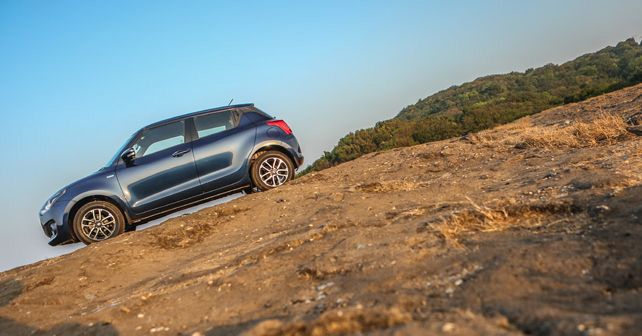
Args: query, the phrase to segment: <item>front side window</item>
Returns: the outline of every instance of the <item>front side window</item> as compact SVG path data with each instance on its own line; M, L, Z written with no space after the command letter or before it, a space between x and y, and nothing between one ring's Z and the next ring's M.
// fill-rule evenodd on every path
M238 111L224 111L201 116L199 116L194 118L195 125L199 139L201 138L234 128L239 125L240 118L242 113Z
M135 152L137 158L152 154L171 147L185 143L185 132L184 121L180 121L160 126L144 131L140 138L132 146Z

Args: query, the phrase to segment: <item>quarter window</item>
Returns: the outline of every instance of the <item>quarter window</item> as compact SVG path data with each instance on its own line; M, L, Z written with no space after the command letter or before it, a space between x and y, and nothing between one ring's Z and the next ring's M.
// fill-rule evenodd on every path
M136 141L132 147L136 153L136 157L139 158L148 155L185 143L185 132L184 121L180 121L160 126L144 131L141 137Z
M200 138L219 133L237 127L242 113L238 111L223 111L206 115L195 117L194 120L198 136Z

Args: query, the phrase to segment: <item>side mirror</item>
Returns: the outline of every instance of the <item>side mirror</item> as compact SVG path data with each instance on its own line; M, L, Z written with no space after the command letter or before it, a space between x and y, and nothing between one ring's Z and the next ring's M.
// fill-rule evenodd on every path
M121 157L126 164L130 164L131 163L135 160L136 154L133 148L129 147L131 148L127 148L126 150L122 152Z

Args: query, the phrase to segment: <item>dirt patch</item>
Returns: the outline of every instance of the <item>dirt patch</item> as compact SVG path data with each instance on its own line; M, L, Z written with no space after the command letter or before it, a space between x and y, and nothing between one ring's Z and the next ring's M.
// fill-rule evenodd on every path
M393 308L385 310L381 309L361 309L356 309L342 310L327 312L312 321L304 321L284 323L279 320L271 320L263 321L251 330L243 334L249 336L276 336L281 335L285 336L308 335L336 335L357 334L370 332L381 329L387 329L407 322L411 320L410 314L403 312L397 308Z
M418 184L413 182L407 181L400 181L396 180L394 181L388 181L376 182L364 184L357 185L355 188L356 190L364 192L377 193L387 192L410 191L418 189Z
M216 226L223 221L234 219L237 214L247 211L249 209L232 207L233 208L222 208L215 211L211 211L195 215L207 218L206 220L193 218L187 219L175 219L181 223L176 226L172 226L154 233L154 238L153 245L166 249L185 248L200 242L205 238L210 235Z

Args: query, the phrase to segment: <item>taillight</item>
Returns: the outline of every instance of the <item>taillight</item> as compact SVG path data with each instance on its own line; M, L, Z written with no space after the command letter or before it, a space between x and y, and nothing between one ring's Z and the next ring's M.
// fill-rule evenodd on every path
M288 135L290 135L293 133L291 129L288 125L284 120L271 120L266 123L266 124L270 126L274 126L278 127L284 132Z

